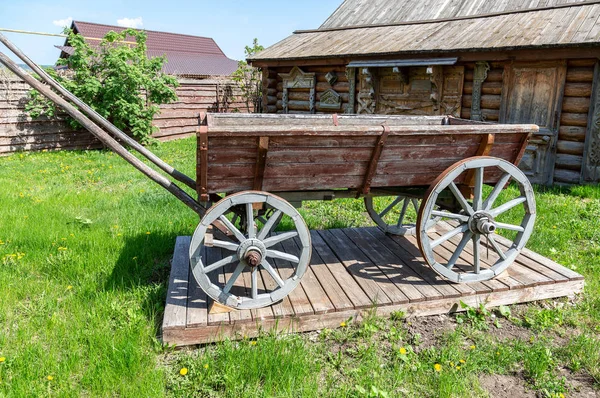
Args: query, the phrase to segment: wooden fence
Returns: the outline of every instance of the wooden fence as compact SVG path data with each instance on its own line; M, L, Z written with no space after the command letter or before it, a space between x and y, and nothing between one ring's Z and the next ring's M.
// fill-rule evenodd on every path
M17 78L0 76L0 155L21 151L69 149L89 149L103 147L88 131L71 129L63 114L53 118L42 117L33 119L24 111L30 87ZM166 141L190 136L195 133L200 112L247 112L251 111L242 99L240 90L236 83L227 79L192 80L186 79L180 81L180 86L177 90L178 102L161 106L161 112L155 117L154 125L160 129L152 136L161 141Z

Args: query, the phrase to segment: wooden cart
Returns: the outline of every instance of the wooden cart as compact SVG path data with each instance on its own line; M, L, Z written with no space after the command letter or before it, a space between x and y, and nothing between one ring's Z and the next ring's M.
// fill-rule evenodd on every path
M423 257L438 274L456 283L491 279L504 271L515 259L531 235L536 214L533 190L525 175L515 166L521 159L531 134L539 131L535 125L494 125L444 117L331 116L210 114L198 131L197 174L199 200L211 204L194 234L190 250L190 263L195 278L205 292L217 302L231 308L243 309L264 307L280 301L298 285L310 261L311 251L310 232L297 209L303 201L363 197L367 211L375 223L391 234L416 234ZM497 229L513 231L513 244L508 249L499 245L494 238ZM436 248L450 239L456 242L456 250L450 255L436 252ZM491 267L481 260L484 250L492 250L500 257ZM418 220L413 226L404 221L410 206L418 210ZM471 265L456 262L467 247L473 252ZM450 232L437 233L436 222L446 222L454 226ZM274 232L281 223L284 232ZM387 202L376 197L387 196Z
M441 117L329 116L213 114L198 128L197 180L182 174L125 134L67 90L0 34L0 41L35 72L46 85L37 80L0 51L0 62L31 86L63 109L109 148L201 216L190 246L190 266L199 285L215 302L231 308L244 309L264 307L282 300L300 283L311 258L310 232L296 207L306 200L330 200L336 198L363 197L369 214L380 227L392 234L416 233L423 258L439 274L456 283L490 279L502 273L515 259L532 233L536 212L533 191L525 175L516 167L524 152L530 135L538 131L535 125L494 125ZM123 144L129 146L170 177L198 191L198 202L172 181L133 155ZM499 245L494 238L498 228L513 233L511 246ZM410 226L404 220L410 206L418 210L417 222ZM498 261L481 261L483 250L494 250ZM454 253L440 252L441 244L450 241L455 247ZM470 264L458 260L464 250L471 251ZM449 232L435 227L440 221L453 226ZM383 206L380 196L390 198Z

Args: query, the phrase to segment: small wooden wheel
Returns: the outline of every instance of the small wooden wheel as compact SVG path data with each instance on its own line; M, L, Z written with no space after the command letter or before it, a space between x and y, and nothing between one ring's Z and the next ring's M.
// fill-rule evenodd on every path
M295 208L282 198L263 192L246 191L228 196L211 207L203 217L192 238L190 249L190 263L195 279L206 294L220 304L237 309L251 309L269 306L281 300L297 287L308 266L311 255L311 246L310 233L302 217ZM284 221L293 228L289 232L275 233L276 226ZM259 217L257 209L261 209L264 216ZM227 234L222 232L223 226L228 230ZM261 218L265 223L258 222Z
M364 197L365 206L369 215L376 225L383 229L385 233L402 236L407 235L415 235L416 231L416 224L408 222L407 212L414 212L414 218L419 208L419 203L417 199L403 196L389 197L381 197L384 203L379 206L375 205L373 197Z
M488 280L502 273L516 258L525 245L532 233L536 215L536 206L532 187L524 173L511 163L501 159L490 157L474 157L456 163L440 175L426 193L419 214L417 225L418 231L417 236L420 249L427 263L440 275L454 282L464 282ZM510 245L504 246L496 241L496 231L501 229L511 231L514 236ZM440 200L445 196L453 199L458 206L450 211L435 209L436 203L447 208L447 201ZM474 185L472 200L466 198L459 184ZM446 231L438 228L432 230L431 225L437 218L441 218L449 227ZM507 187L512 180L516 185L517 189ZM492 190L486 184L496 184Z

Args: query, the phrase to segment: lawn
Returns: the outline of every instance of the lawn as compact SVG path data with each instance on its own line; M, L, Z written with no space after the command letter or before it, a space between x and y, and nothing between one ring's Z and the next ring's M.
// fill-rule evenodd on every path
M406 396L443 397L486 396L502 382L525 393L551 397L569 396L599 389L600 381L600 187L536 189L539 218L529 247L586 276L586 294L574 301L560 300L493 311L473 309L463 316L407 319L400 312L387 319L369 317L359 324L349 320L338 329L296 336L265 335L260 338L181 350L163 346L158 338L163 311L171 257L176 236L192 234L198 216L109 151L18 154L0 159L0 375L0 396L116 396L139 397L169 396L252 397L348 396L365 397ZM341 200L328 203L312 202L301 210L311 229L371 225L361 201ZM159 156L190 175L194 173L194 139L163 144L155 149Z

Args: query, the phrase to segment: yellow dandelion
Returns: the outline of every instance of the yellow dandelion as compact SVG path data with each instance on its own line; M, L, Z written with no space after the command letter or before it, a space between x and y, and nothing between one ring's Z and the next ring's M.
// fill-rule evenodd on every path
M62 252L69 250L65 247L58 247L58 251L64 251Z
M559 395L559 398L565 398L565 395L563 393L559 393L558 397Z
M340 327L346 327L347 325L347 323L343 321L343 322L340 323Z
M437 372L441 372L442 368L442 366L441 365L436 363L434 366L434 370Z
M462 358L459 362L462 364L465 364L467 362L463 359Z
M557 229L557 226L553 226L553 229Z
M206 363L204 366L204 369L208 369L209 367L208 363L207 365Z
M150 235L152 233L148 231L147 233L146 231L146 235Z
M48 381L50 381L54 380L54 377L50 375L48 375L47 378Z
M0 357L0 363L7 361L6 360L6 358L4 357Z
M407 351L403 346L399 351L401 355L406 355L407 353Z
M251 340L250 345L255 346L257 345L257 342L256 341L252 341Z
M75 237L75 235L71 233L70 236L71 237Z
M120 233L118 233L117 236L120 237L123 235Z
M500 354L499 350L497 353L496 351L496 355L499 356Z
M450 366L452 367L456 367L455 366L454 362L450 362Z
M475 350L476 346L474 345L472 345L468 348L470 348L470 350Z
M71 290L73 287L74 286L71 285L67 286L67 290Z
M181 374L179 375L186 376L188 373L188 369L184 367L184 368L181 369L179 373Z
M459 370L461 369L461 366L456 366L456 369Z

